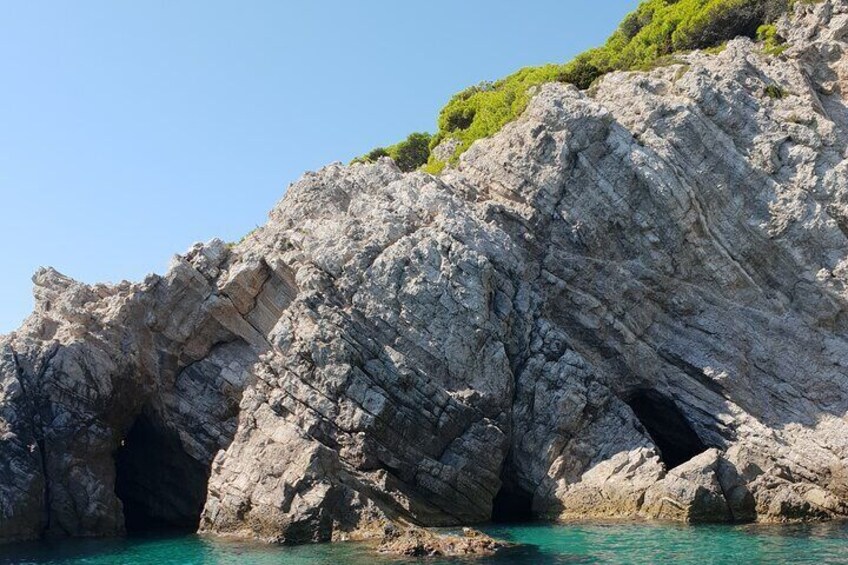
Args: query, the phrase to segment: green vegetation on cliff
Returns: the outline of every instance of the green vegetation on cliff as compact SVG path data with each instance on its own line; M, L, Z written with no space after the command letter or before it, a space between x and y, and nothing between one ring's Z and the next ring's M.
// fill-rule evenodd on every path
M641 70L650 68L673 53L719 46L725 41L740 36L746 36L764 41L767 51L778 54L781 42L772 23L792 5L795 0L646 0L627 16L603 46L582 53L568 63L524 68L507 77L492 83L481 83L456 94L439 113L437 134L413 134L407 140L389 148L375 150L356 160L368 162L384 155L390 155L403 170L413 170L425 165L425 170L436 173L445 166L429 150L450 137L456 140L456 148L446 161L453 163L474 141L493 135L523 112L530 99L529 89L534 86L555 81L570 83L582 89L588 88L598 77L615 70ZM420 149L425 135L430 143L425 152ZM407 147L413 143L416 149L410 152ZM402 164L397 158L401 152L404 158Z
M378 147L366 154L353 160L353 162L376 162L379 158L387 156L392 158L400 169L407 173L420 167L427 162L430 155L430 145L432 138L431 134L417 132L409 135L407 139L390 147Z

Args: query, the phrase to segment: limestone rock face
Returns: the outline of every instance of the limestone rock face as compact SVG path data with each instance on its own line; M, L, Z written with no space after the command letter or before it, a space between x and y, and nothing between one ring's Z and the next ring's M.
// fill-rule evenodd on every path
M848 82L848 1L797 3L796 14L780 23L789 48L776 58L746 39L733 40L720 54L691 53L649 73L613 73L587 92L556 83L540 88L522 118L468 149L460 163L440 176L401 173L390 160L351 166L331 165L294 183L264 226L233 247L214 240L175 258L166 275L116 286L79 284L49 269L35 274L36 310L18 331L0 339L0 541L55 535L107 535L161 525L288 543L364 537L388 523L437 527L482 522L494 515L557 518L642 517L688 521L781 521L848 517Z
M727 522L734 518L731 512L717 473L719 454L716 449L711 449L668 472L664 478L650 486L645 493L640 513L649 518L688 522Z

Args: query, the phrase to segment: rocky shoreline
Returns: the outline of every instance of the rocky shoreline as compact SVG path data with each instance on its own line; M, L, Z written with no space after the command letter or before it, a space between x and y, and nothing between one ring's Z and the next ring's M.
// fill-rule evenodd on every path
M156 526L290 544L361 538L383 523L382 549L406 554L495 551L497 543L483 536L438 537L417 527L458 527L493 519L645 519L687 522L783 522L848 518L848 107L848 2L797 3L795 14L778 23L787 47L777 56L747 38L732 40L718 53L691 52L647 72L609 74L586 92L561 83L542 86L520 119L472 147L439 176L401 172L391 160L348 166L333 164L296 182L271 213L267 224L234 246L214 240L175 257L167 273L136 283L84 285L47 268L34 275L36 309L19 330L0 339L0 542L55 536L112 536Z

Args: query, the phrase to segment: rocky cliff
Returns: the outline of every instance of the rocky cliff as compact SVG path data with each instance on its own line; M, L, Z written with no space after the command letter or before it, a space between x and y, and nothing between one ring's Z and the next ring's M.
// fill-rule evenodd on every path
M848 517L848 75L848 2L799 3L794 16L779 23L788 48L777 57L748 39L734 39L719 54L687 53L647 73L611 73L586 92L560 83L541 86L524 115L494 137L476 143L441 176L400 172L390 160L350 166L331 165L294 183L264 226L234 247L215 240L175 258L166 275L114 286L81 284L48 269L35 274L36 310L18 331L0 339L0 540L28 539L46 535L105 535L163 526L292 543L361 536L392 523L441 526L515 518L650 518L689 521L780 521Z

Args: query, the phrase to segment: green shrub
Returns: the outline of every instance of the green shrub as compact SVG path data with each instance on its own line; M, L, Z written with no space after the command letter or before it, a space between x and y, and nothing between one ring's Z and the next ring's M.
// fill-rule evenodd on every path
M751 2L747 0L715 0L708 3L701 9L693 12L687 17L681 21L672 34L672 49L677 50L685 50L715 46L727 40L737 36L755 37L757 29L763 22L767 2Z
M529 98L527 91L530 86L560 79L560 68L555 65L541 67L524 69L513 75L495 83L489 89L481 89L474 87L453 97L440 113L438 121L439 131L436 136L437 142L449 136L457 138L460 142L457 151L457 155L467 149L473 141L496 133L507 123L515 119L526 107Z
M778 36L777 27L773 24L762 24L757 30L756 37L758 41L764 42L768 42L775 41Z
M764 24L757 29L757 39L762 42L764 51L769 54L774 55L780 55L786 48L785 39L781 36L779 34L776 27L772 24Z
M780 86L774 83L767 85L764 89L764 93L769 97L775 99L781 99L785 98L788 94L786 90Z
M350 163L372 163L385 156L391 157L399 168L405 172L413 171L426 164L430 155L430 144L432 136L428 133L412 133L406 140L387 148L375 148L365 155L353 159Z
M369 163L376 162L380 157L389 156L388 152L385 148L379 147L372 150L366 154L362 156L356 158L351 161L351 163Z
M467 129L473 122L476 112L474 108L458 108L453 112L446 116L445 123L445 131L449 132L453 132Z
M506 124L516 119L525 109L529 101L528 91L531 87L554 81L569 83L585 90L602 75L615 70L641 70L674 61L670 54L695 49L718 48L728 40L738 36L758 37L758 32L786 11L793 1L818 1L814 0L644 0L621 24L602 47L589 50L567 63L524 68L505 78L492 83L482 83L456 94L439 113L437 133L429 139L430 148L451 137L458 141L457 148L448 161L453 163L475 141L495 134ZM427 170L440 170L445 166L430 155ZM416 158L408 162L418 162L423 152L416 152Z
M389 155L400 169L405 172L409 172L417 169L427 163L430 153L430 145L431 135L428 133L413 133L404 141L388 149Z
M441 173L444 169L448 163L435 159L431 159L428 163L423 166L422 169L425 172L433 175L437 175Z

